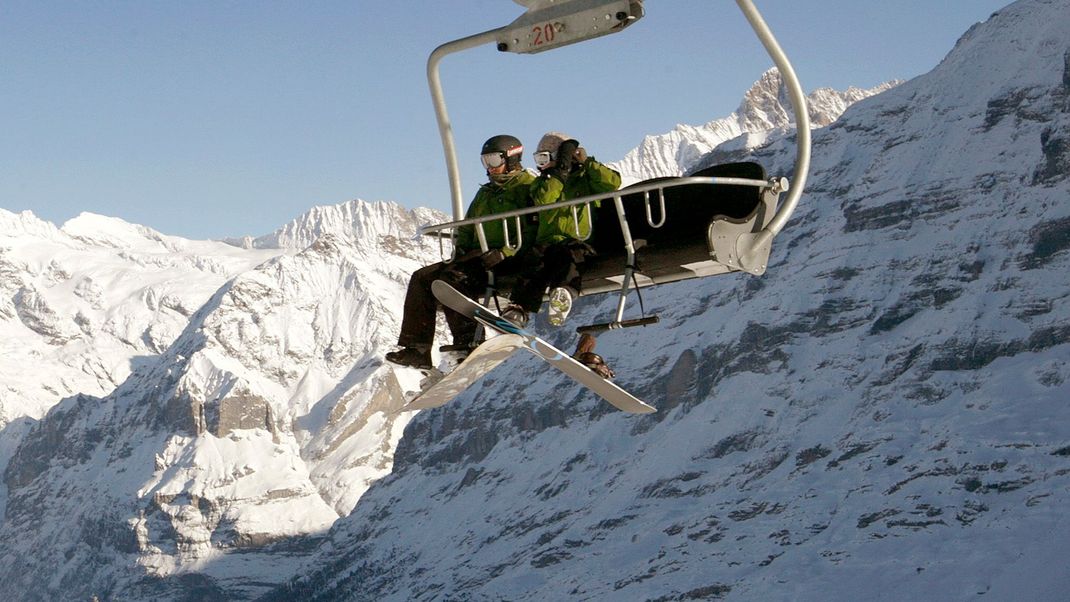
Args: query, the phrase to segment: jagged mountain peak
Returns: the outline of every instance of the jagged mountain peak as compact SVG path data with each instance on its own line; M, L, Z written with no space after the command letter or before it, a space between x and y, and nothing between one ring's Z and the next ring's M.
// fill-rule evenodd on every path
M48 221L39 218L28 209L17 214L0 208L0 237L13 237L21 235L26 235L39 238L56 239L60 236L60 231L55 225Z
M409 210L394 202L382 201L373 203L358 199L340 204L314 207L273 233L256 238L230 242L237 245L258 248L303 249L325 234L351 239L362 245L378 245L384 240L398 240L404 232L410 239L417 226L445 221L445 214L425 208Z
M169 238L174 241L181 240L176 237L166 237L157 231L142 225L134 224L116 217L105 216L88 212L83 212L67 221L60 228L62 232L75 239L99 246L109 246L119 248L133 248L158 245L166 247Z
M757 132L774 129L795 122L790 102L779 69L771 68L765 72L745 94L735 113L740 119L742 131Z
M728 117L717 119L700 126L679 125L667 134L645 137L640 146L630 152L620 161L611 165L621 172L625 184L656 177L684 175L695 170L707 155L720 145L739 138L739 146L748 148L762 143L768 133L794 125L794 116L787 91L779 72L775 67L766 71L745 94L737 110ZM892 81L867 90L853 87L842 93L825 87L808 94L808 108L812 127L822 127L835 121L851 104L894 87L900 82Z
M301 541L307 547L341 515L349 512L370 483L389 471L394 445L411 414L399 414L398 382L380 360L382 349L390 347L398 330L404 285L413 269L432 260L430 248L413 241L413 218L397 219L393 206L365 205L358 220L382 220L361 231L382 240L397 235L400 247L327 231L300 250L229 250L267 258L227 279L188 319L184 329L159 356L145 358L109 395L68 397L27 434L4 481L19 490L35 481L43 486L10 508L7 525L28 520L27 511L55 493L47 486L63 471L48 458L73 456L110 466L126 475L121 479L77 484L79 498L106 500L108 519L77 510L78 521L125 520L134 536L107 534L100 545L110 553L133 554L147 576L95 571L86 574L77 560L58 569L56 580L64 587L122 583L125 591L136 591L143 580L165 583L176 573L221 557L238 581L271 582L271 573L301 557L300 553L280 566L269 551L257 561L263 576L253 577L248 565L265 543ZM220 557L220 550L243 549L246 553ZM105 444L85 444L105 432ZM148 597L159 596L164 585L156 585ZM63 442L55 439L56 429L64 431Z
M655 327L612 331L599 337L599 351L617 371L617 382L659 407L657 415L623 416L528 355L519 354L448 405L410 418L394 413L401 383L379 358L393 344L408 272L437 258L437 245L408 244L412 231L393 233L388 207L327 208L277 238L263 260L215 282L172 345L150 357L112 392L68 396L32 428L14 450L0 438L0 463L13 454L0 494L0 593L24 598L255 599L289 577L266 600L453 599L777 599L868 599L889 592L916 598L1054 599L1070 584L1048 561L1067 555L1061 516L1070 492L1070 366L1065 304L1070 256L1067 149L1070 42L1067 0L1022 0L970 32L936 70L857 104L815 135L813 172L797 214L776 240L766 276L727 275L643 290L645 308L663 318ZM715 149L789 175L795 151L789 123ZM579 298L570 321L590 324L613 314L616 299ZM563 349L575 342L571 329L550 330L538 317L531 326ZM40 291L81 274L43 271ZM703 127L679 126L673 133L682 144Z

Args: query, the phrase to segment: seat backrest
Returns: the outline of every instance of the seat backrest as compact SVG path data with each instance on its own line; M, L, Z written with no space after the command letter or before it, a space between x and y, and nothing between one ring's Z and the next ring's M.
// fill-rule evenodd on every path
M665 218L662 227L654 228L647 221L644 193L626 194L627 188L623 189L622 201L633 240L644 239L648 245L667 246L679 246L689 244L706 244L708 225L717 216L735 220L744 220L758 208L762 197L762 189L757 186L690 184L665 189ZM613 202L603 202L595 212L595 230L590 243L600 253L616 254L622 252L624 242ZM712 166L688 175L703 177L728 177L766 180L764 167L756 163L746 162ZM650 192L651 218L657 223L661 218L657 192ZM665 177L643 181L632 186L637 186L673 179Z

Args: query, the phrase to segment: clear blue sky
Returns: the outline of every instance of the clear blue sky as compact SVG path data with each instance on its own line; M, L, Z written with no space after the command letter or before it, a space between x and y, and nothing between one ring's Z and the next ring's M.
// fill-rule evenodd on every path
M443 42L506 25L523 11L511 0L439 0L279 2L171 2L6 0L0 4L0 208L29 211L58 224L84 211L113 216L192 239L267 234L315 205L335 204L358 198L450 210L448 179L425 76L428 53ZM499 53L490 45L446 58L442 65L443 83L458 146L466 201L484 178L478 159L478 148L489 135L512 132L526 143L525 165L540 135L550 128L569 132L602 161L618 160L647 135L667 132L679 123L700 124L733 112L746 89L772 64L732 0L646 0L646 17L623 33L533 56ZM867 87L895 78L908 79L931 70L967 28L1006 4L1006 0L905 0L886 2L847 0L755 0L809 91L818 87Z

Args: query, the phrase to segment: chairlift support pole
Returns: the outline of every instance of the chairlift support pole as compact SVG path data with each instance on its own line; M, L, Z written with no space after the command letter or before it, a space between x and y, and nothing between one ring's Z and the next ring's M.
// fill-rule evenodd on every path
M643 14L642 0L559 0L555 2L533 2L530 9L509 25L449 42L439 46L430 55L427 66L427 77L446 159L455 221L463 219L465 211L452 128L445 104L439 71L439 64L444 56L494 42L498 50L523 54L532 54L617 32L641 18ZM487 251L485 239L479 231L481 247Z

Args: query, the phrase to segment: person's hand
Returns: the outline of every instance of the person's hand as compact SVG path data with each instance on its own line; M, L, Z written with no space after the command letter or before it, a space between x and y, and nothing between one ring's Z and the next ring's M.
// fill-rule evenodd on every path
M481 255L482 264L486 270L490 270L497 265L502 262L505 258L504 252L500 249L491 249Z
M585 163L588 157L586 150L582 146L577 148L574 154L575 164L581 164Z
M575 159L576 152L579 147L579 143L574 139L570 139L561 143L557 150L555 164L546 172L551 176L557 178L563 182L567 180L568 176L571 172Z
M451 262L463 262L468 260L473 259L481 254L481 249L475 249L462 253L458 253L455 248L454 256Z

